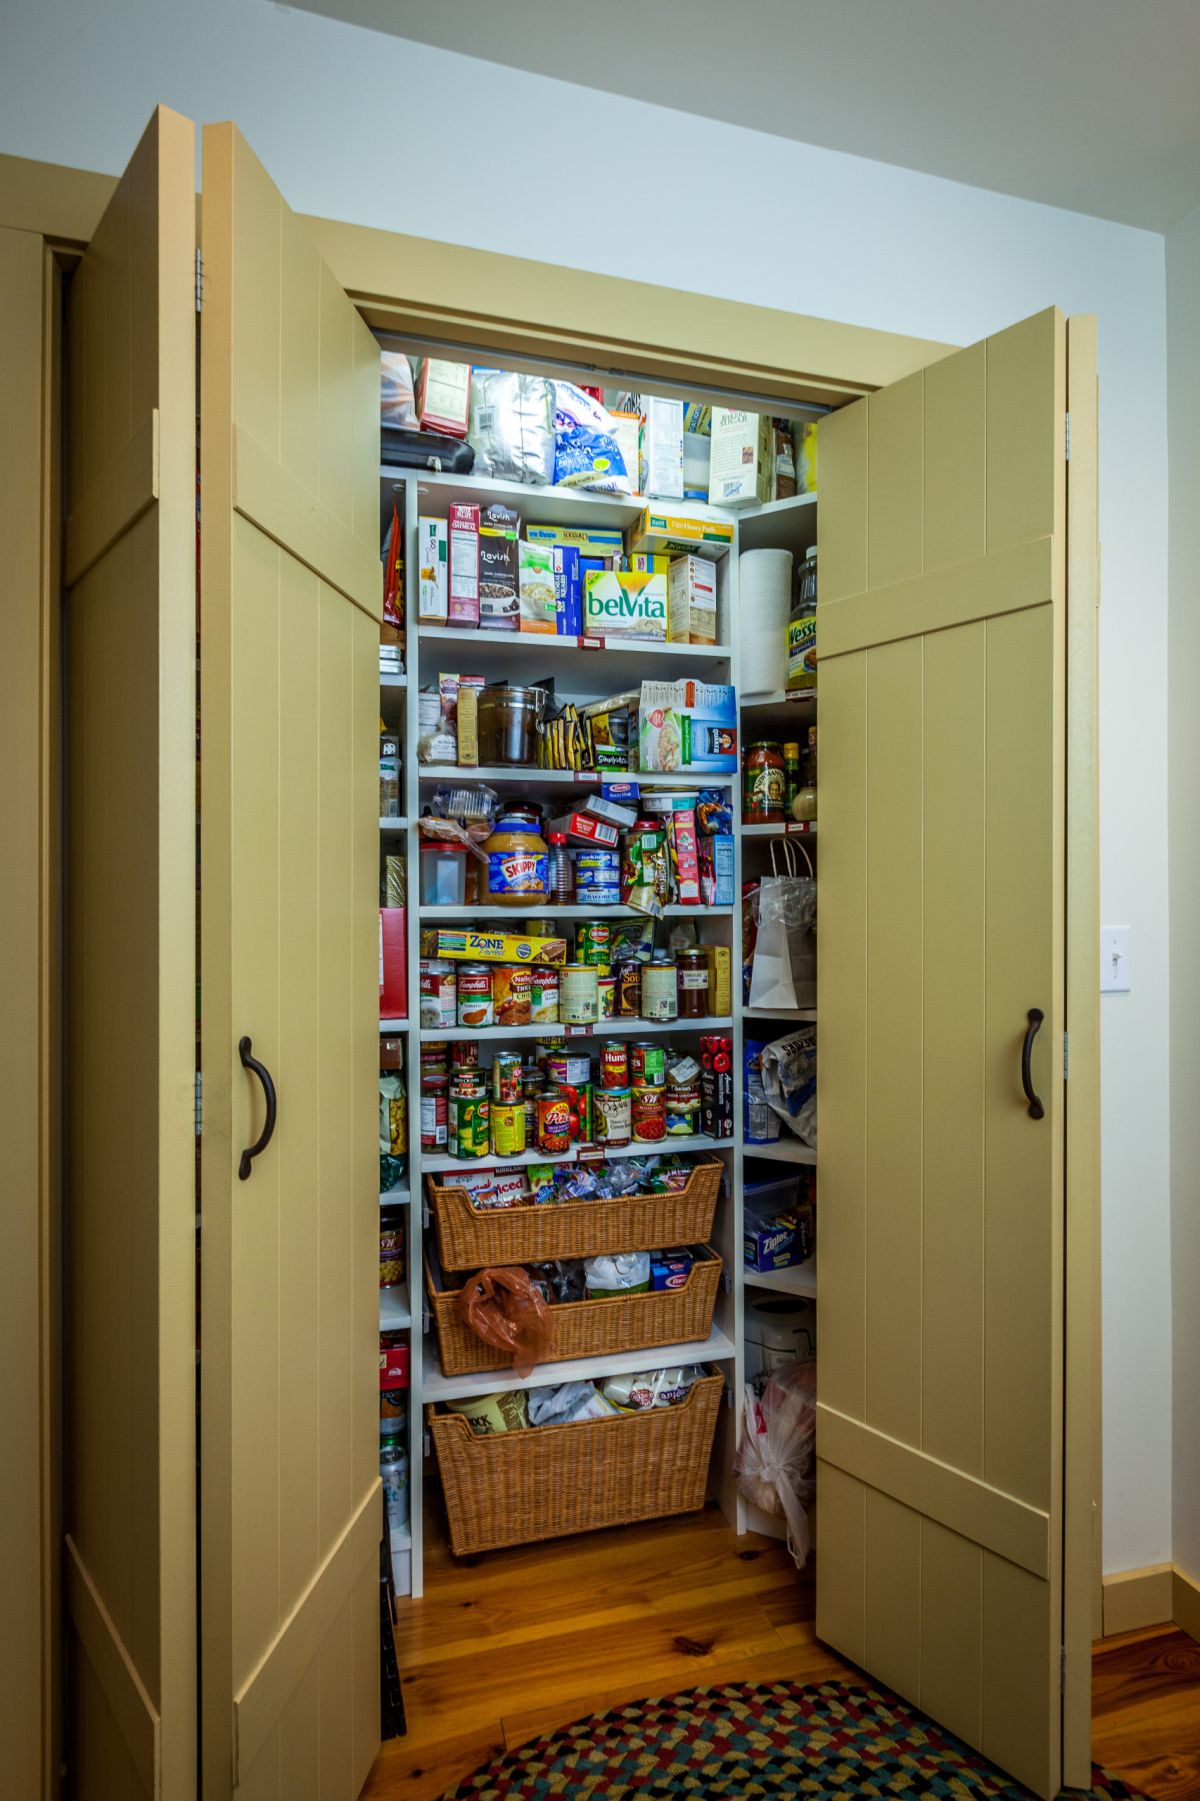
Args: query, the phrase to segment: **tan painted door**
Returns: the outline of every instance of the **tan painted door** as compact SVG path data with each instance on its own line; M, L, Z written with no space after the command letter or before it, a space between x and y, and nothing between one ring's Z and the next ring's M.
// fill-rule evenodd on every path
M64 1585L68 1612L66 1756L72 1795L102 1801L195 1794L195 872L194 829L195 581L194 126L159 108L68 284L65 330L65 860Z
M856 403L822 424L820 533L821 990L818 1494L818 1634L1045 1796L1062 1781L1063 1509L1063 1169L1066 324L1052 309ZM1044 1111L1030 1104L1021 1075L1027 1036L1032 1045L1028 1080Z
M379 1743L379 1498L377 1377L378 619L381 610L377 345L256 159L231 125L203 131L201 373L202 1008L203 1012L202 1613L204 1795L340 1801L358 1794ZM278 1127L241 1179L242 1154L264 1131L264 1087L238 1054L246 1038L278 1091Z

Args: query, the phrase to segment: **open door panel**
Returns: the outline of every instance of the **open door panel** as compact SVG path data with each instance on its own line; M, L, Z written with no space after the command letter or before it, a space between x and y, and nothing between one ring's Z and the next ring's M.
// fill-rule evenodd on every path
M1066 756L1066 325L1052 309L869 396L821 424L821 1180L818 1474L818 1634L1043 1795L1056 1795L1063 1779L1064 1515L1064 1116ZM1068 1721L1074 1764L1086 1739L1086 1718Z
M379 361L377 344L256 159L232 125L206 127L203 140L202 489L203 1348L202 1597L204 1794L352 1801L365 1779L379 1742L378 1194L378 913ZM244 1039L278 1092L278 1126L243 1177L242 1154L263 1132L264 1085L240 1060Z
M196 1793L195 1340L195 485L194 126L160 107L67 286L64 640L66 661L65 1162L64 1588L67 1606L68 1778L72 1795L106 1801Z

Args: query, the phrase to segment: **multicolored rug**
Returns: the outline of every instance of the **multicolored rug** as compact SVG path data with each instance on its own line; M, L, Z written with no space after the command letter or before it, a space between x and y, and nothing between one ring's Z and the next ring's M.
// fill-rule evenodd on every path
M583 1720L499 1758L449 1791L443 1801L543 1801L543 1797L602 1798L688 1796L694 1801L761 1801L774 1796L819 1801L832 1797L864 1797L890 1801L1029 1801L1028 1792L900 1700L864 1688L832 1682L804 1687L786 1683L729 1686L691 1691L659 1701L637 1703ZM1135 1792L1097 1768L1088 1801L1144 1801Z

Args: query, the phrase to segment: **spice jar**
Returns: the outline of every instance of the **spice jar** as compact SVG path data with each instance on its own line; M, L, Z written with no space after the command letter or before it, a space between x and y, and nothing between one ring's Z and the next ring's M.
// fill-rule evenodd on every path
M761 741L750 746L745 753L743 765L743 823L776 823L785 820L786 777L784 761L777 744Z
M511 907L525 907L533 903L545 903L548 895L548 848L535 823L512 812L506 812L498 821L483 847L487 862L485 882L487 904Z
M480 760L484 766L530 766L536 763L537 732L545 705L546 691L541 687L501 684L482 688L478 703L478 732Z
M700 1019L709 1015L709 983L710 973L707 955L701 948L681 950L676 956L678 1015L681 1019Z

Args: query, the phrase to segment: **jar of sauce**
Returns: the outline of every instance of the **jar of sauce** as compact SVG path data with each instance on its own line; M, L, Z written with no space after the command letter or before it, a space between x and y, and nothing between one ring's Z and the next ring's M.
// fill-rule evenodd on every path
M506 812L498 821L482 847L488 862L484 879L486 904L508 907L526 907L532 904L546 904L549 889L548 848L537 827L529 818Z
M746 749L743 766L743 823L776 823L786 819L786 778L784 760L777 744L761 740Z
M679 1019L703 1019L709 1015L709 963L705 952L698 948L681 950L676 957L678 1015Z

